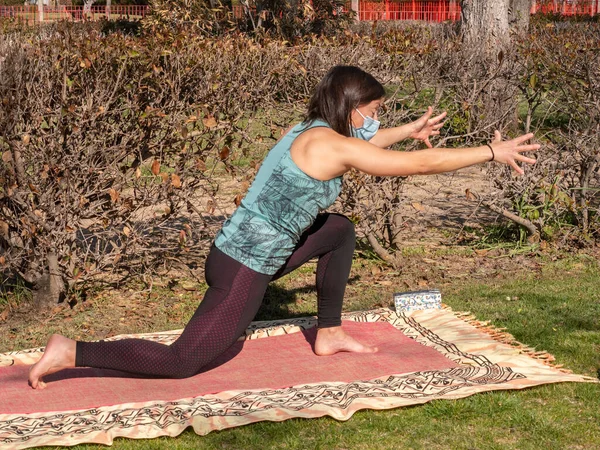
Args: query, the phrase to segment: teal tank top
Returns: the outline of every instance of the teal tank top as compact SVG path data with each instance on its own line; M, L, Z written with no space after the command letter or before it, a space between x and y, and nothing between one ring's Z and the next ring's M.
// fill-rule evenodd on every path
M312 225L318 213L332 205L340 193L342 181L342 176L325 181L315 179L304 173L293 161L290 154L292 143L303 132L314 127L329 127L328 123L318 120L308 125L301 123L292 128L268 153L245 197L230 218L225 221L215 240L216 247L229 256L257 272L269 275L275 274L285 263L290 256L304 231Z

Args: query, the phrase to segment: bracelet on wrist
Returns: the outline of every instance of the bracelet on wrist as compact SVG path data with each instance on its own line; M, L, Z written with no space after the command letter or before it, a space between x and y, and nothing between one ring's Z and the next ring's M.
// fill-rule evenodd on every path
M492 154L492 156L490 160L488 161L492 162L490 161L495 161L495 154L493 149L491 145L492 144L487 143L486 144L489 148Z

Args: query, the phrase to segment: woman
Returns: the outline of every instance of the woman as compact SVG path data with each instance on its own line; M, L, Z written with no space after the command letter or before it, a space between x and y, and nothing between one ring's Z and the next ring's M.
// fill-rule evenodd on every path
M417 121L403 126L379 130L378 111L384 98L384 88L372 76L355 67L335 66L320 82L310 102L306 119L288 131L268 154L244 200L218 234L206 262L207 293L179 338L170 346L138 339L103 342L77 342L56 334L51 337L41 360L30 368L29 383L35 389L45 387L42 376L67 368L82 366L113 369L154 376L180 378L192 376L234 344L243 333L258 311L268 283L288 273L314 257L318 257L316 280L318 303L318 329L314 350L317 355L330 355L341 351L374 353L377 349L360 343L345 333L341 326L342 300L351 265L355 242L354 227L348 219L339 215L318 213L331 205L340 193L342 175L353 168L375 176L400 176L441 173L489 161L495 161L510 165L519 173L523 173L516 161L533 164L536 160L523 156L521 152L537 150L540 145L524 145L534 135L530 134L508 141L502 141L498 131L493 142L480 147L445 150L431 148L429 137L439 134L446 113L433 118L431 108ZM421 139L430 149L414 152L397 152L384 149L406 138Z

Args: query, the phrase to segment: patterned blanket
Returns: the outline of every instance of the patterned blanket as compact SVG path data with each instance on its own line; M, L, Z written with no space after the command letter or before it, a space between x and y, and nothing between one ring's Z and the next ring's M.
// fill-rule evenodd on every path
M45 445L73 445L79 443L111 444L115 437L147 438L178 435L190 425L201 436L211 431L265 420L280 421L295 417L312 418L326 415L346 421L359 409L385 409L428 402L435 399L464 397L479 392L504 389L519 389L547 383L570 381L596 381L588 377L573 374L552 364L553 356L527 347L515 341L510 335L468 315L454 313L450 309L418 311L399 315L388 309L344 314L344 327L360 340L380 348L376 354L341 353L328 357L316 357L313 352L315 318L306 318L252 323L241 341L203 373L184 380L169 380L138 377L114 371L80 368L60 372L47 378L48 388L37 392L27 386L28 365L40 359L43 348L0 354L0 448L17 449ZM176 339L179 331L134 336L169 344ZM133 337L124 335L110 339Z

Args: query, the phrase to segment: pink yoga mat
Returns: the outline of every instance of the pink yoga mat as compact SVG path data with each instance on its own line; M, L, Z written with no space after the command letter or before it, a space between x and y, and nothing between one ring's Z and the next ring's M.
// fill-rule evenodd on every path
M29 366L0 367L0 414L20 414L77 410L128 403L159 401L171 401L231 390L274 389L320 382L348 382L372 379L388 375L453 368L458 365L436 351L417 343L386 322L360 323L345 320L342 327L361 342L379 347L379 351L373 354L341 353L325 357L316 356L312 351L316 330L240 342L212 364L211 368L191 378L174 380L136 377L122 372L85 368L70 369L46 377L47 388L43 390L32 390L27 384Z

